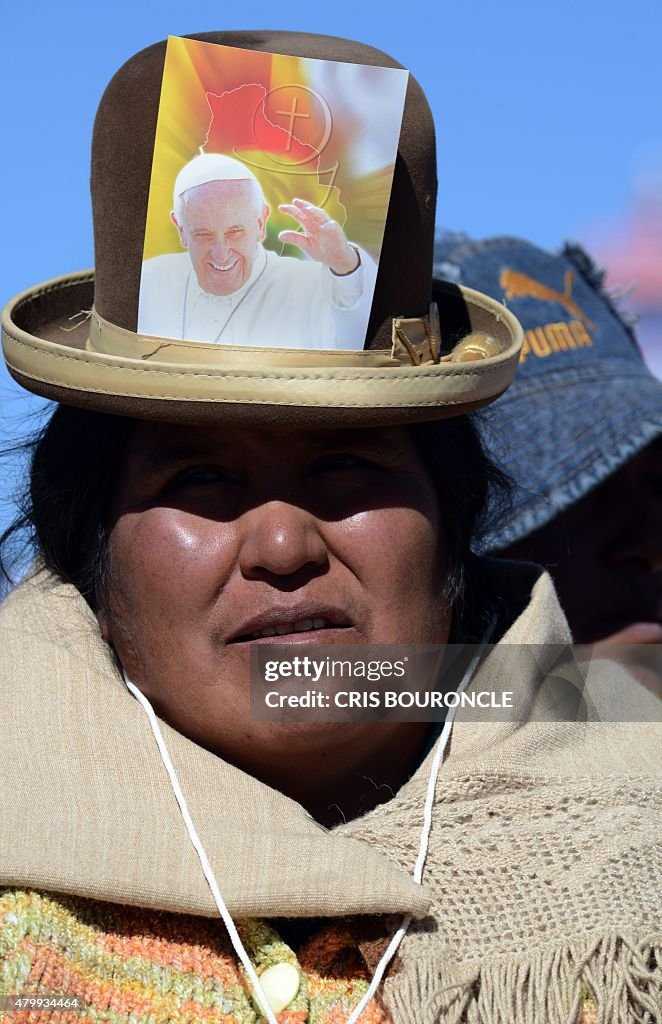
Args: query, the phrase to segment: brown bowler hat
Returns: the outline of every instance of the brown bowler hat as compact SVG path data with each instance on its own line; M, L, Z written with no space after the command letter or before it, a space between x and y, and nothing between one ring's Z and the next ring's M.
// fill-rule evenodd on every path
M169 340L166 346L137 332L138 304L152 160L166 45L163 41L133 56L111 80L97 112L92 149L92 189L96 270L57 278L16 296L3 310L2 338L7 367L18 382L37 394L76 406L140 418L184 422L292 423L326 425L369 425L423 421L465 413L489 403L507 388L515 373L522 341L520 323L502 306L482 293L452 285L432 285L436 176L434 128L429 108L418 82L409 77L392 191L364 351L323 350L222 345ZM392 58L366 45L330 37L291 32L211 32L189 38L246 49L375 66L400 67Z

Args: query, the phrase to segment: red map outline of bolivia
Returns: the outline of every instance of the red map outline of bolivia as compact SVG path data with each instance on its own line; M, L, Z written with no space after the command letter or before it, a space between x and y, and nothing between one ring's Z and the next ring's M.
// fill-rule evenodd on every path
M268 226L270 248L283 249L276 237L283 228L293 229L292 218L277 211L279 205L300 198L322 208L344 228L348 214L341 202L339 188L332 184L338 169L337 162L320 172L321 153L313 146L303 142L292 132L270 120L266 114L265 105L268 95L267 89L261 83L250 83L221 93L205 92L212 117L202 149L207 152L231 155L245 163L257 176L271 210ZM320 173L330 175L329 184L320 183ZM294 255L301 256L300 250L293 246L287 248ZM321 140L325 134L323 129L318 132Z

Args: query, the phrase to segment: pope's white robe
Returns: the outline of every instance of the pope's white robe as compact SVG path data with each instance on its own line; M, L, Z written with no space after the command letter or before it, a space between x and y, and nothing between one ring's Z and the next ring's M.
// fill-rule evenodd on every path
M229 296L211 295L201 289L187 252L159 256L143 261L138 321L139 334L220 344L317 349L362 349L364 345L377 271L376 263L361 249L359 267L350 275L336 276L323 264L310 260L281 256L260 246L250 279L240 288Z

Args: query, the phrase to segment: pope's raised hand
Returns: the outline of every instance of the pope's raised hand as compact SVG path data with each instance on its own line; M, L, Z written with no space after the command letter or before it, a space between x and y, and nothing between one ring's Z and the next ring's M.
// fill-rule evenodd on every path
M278 238L283 242L296 245L314 260L324 263L335 273L341 275L349 274L358 267L360 260L357 251L348 243L342 228L338 223L330 218L324 210L300 199L293 199L292 203L280 205L279 209L297 220L303 231L281 231Z

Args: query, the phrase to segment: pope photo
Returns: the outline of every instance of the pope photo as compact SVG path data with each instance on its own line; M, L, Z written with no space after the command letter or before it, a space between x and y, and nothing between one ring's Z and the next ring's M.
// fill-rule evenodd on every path
M199 154L182 168L175 183L171 216L184 251L153 257L143 262L138 327L142 334L204 342L315 348L362 348L372 301L377 268L369 253L348 241L342 227L321 208L296 197L278 209L294 218L301 230L280 231L280 241L298 246L306 260L280 255L264 247L270 210L258 179L249 168L234 158L215 154Z
M234 346L343 350L364 349L389 203L408 73L403 70L245 50L202 41L172 37L168 40L154 146L138 310L138 332L151 337Z

